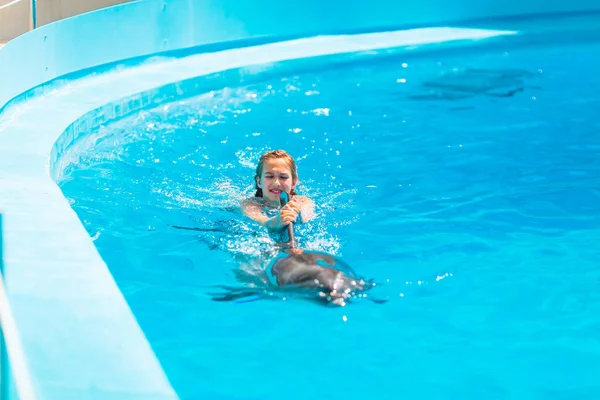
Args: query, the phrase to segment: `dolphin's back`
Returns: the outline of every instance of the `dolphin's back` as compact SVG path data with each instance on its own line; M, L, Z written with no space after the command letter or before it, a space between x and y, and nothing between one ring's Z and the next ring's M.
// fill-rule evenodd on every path
M299 254L291 253L276 260L271 270L271 274L276 277L278 286L293 285L315 288L319 287L333 289L334 285L351 285L351 281L358 281L359 279L349 266L342 261L330 255L311 251L304 251Z

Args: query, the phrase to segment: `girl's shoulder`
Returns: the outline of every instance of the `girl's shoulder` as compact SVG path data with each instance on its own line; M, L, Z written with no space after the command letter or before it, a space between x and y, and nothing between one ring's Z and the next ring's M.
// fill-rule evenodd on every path
M241 208L246 210L260 211L258 210L266 211L270 210L274 207L267 202L266 202L264 198L260 197L251 197L244 199L241 203Z
M295 195L294 197L295 199L303 204L308 204L312 203L312 201L309 197L301 195Z
M315 216L315 206L313 202L309 197L305 196L295 196L296 200L300 203L301 209L301 218L302 218L301 222L306 222L312 220Z
M244 210L257 210L262 209L266 206L265 205L262 198L258 197L248 197L250 198L243 199L241 202L241 208Z
M264 214L264 208L259 198L254 197L250 197L245 199L241 201L240 208L241 212L245 215L254 219L263 214Z
M241 202L242 205L253 204L261 204L262 202L262 198L258 197L248 197L250 198L243 199Z

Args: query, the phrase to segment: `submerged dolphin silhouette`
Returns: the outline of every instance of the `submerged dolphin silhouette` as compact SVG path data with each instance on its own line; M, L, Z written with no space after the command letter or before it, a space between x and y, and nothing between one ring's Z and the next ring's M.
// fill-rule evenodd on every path
M377 285L371 280L366 280L356 275L352 269L342 260L334 256L324 253L296 248L288 248L280 251L278 257L267 266L265 272L276 279L265 278L272 282L265 287L258 286L248 287L232 287L222 285L218 286L226 292L222 293L211 293L213 301L228 301L245 302L263 299L275 299L279 297L274 293L283 292L294 293L328 304L345 306L349 300L355 297L363 297L379 305L388 301L368 296L364 293Z
M356 293L372 287L373 283L356 276L349 266L342 261L328 254L324 253L303 250L298 248L291 248L282 251L288 255L276 260L271 269L271 274L276 277L277 285L281 287L289 286L312 289L318 289L320 297L339 305L345 305L346 301Z

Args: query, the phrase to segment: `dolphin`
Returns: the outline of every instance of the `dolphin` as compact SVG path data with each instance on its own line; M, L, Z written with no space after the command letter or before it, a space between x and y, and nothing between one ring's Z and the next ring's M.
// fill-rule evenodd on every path
M280 250L278 255L265 269L267 285L259 285L255 283L250 287L233 287L221 285L219 287L227 291L223 293L211 293L213 301L235 301L239 303L263 299L276 299L275 292L284 293L294 293L330 305L345 306L352 298L363 297L379 305L388 301L367 296L365 292L376 286L375 282L363 278L356 275L349 265L337 257L326 253L292 247Z
M288 256L285 256L277 259L271 267L271 274L276 278L276 282L279 287L291 286L297 288L315 289L320 297L337 305L346 305L346 301L357 293L371 288L374 284L356 276L349 266L339 259L326 253L305 250L298 248L292 248L281 251Z

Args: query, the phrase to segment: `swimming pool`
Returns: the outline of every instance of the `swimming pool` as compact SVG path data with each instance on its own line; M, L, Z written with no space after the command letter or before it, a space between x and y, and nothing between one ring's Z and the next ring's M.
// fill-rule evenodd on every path
M131 219L114 218L122 227L110 226L110 221L104 229L93 230L99 221L96 205L89 202L89 196L70 196L78 216L54 181L69 185L68 179L79 171L84 181L87 167L102 171L105 185L111 179L109 171L116 169L99 160L80 159L70 146L85 152L86 142L93 145L100 139L98 150L110 143L101 139L106 133L116 133L113 143L127 145L133 151L145 151L144 143L131 146L132 129L144 134L139 139L154 135L151 127L149 132L142 132L144 115L121 134L117 132L124 127L111 121L136 114L141 109L168 105L179 114L173 114L173 121L156 120L155 112L145 116L167 130L166 125L186 116L185 105L178 101L191 101L193 106L206 108L206 99L189 99L203 93L213 92L218 105L227 99L239 101L249 85L254 91L261 83L270 82L281 91L279 79L287 78L293 86L305 86L303 79L326 74L324 71L374 70L386 75L385 67L375 68L394 55L413 73L414 64L433 75L445 73L444 76L411 75L410 79L398 75L393 83L411 89L409 93L400 89L398 100L420 102L423 109L417 115L442 103L462 104L455 107L441 108L442 115L469 112L471 105L464 103L469 98L476 104L487 99L511 97L515 101L523 94L543 90L548 74L547 68L539 76L528 66L489 64L483 70L459 65L456 70L438 69L421 62L462 56L465 62L503 49L509 55L527 47L530 49L598 43L597 14L581 12L567 15L539 15L540 12L567 12L598 8L592 0L578 0L567 3L549 0L541 4L510 0L502 3L473 3L463 0L454 4L452 8L439 8L434 0L409 7L403 3L389 3L386 0L338 6L310 0L303 2L302 7L266 0L256 11L254 5L238 5L233 9L228 1L187 1L187 2L140 0L39 28L11 42L0 51L0 211L3 213L4 263L3 275L13 319L10 335L5 336L19 395L26 399L32 391L42 398L161 398L168 399L193 396L194 391L208 394L211 397L248 397L266 392L252 384L237 391L229 387L238 378L229 371L247 361L271 371L274 366L254 361L252 350L265 350L265 361L283 361L290 365L293 357L304 360L296 351L283 349L280 358L270 357L276 349L275 340L287 332L276 330L260 338L273 342L275 347L265 349L265 343L257 341L256 346L235 342L244 347L239 351L239 346L217 352L220 331L209 337L205 331L198 346L193 341L172 347L207 356L201 360L173 351L162 342L156 324L147 317L147 309L138 302L134 308L129 301L142 288L141 300L153 286L153 279L165 279L165 273L157 269L147 273L148 281L137 281L139 271L108 266L97 252L107 238L117 229L114 239L124 240L125 244L141 243L140 231L122 230L123 224L139 225L139 221L146 219L149 245L157 234L165 234L163 218L172 223L171 216L193 224L169 228L183 235L171 238L185 241L188 236L211 262L224 261L222 270L190 271L187 276L183 269L205 265L192 258L166 281L180 286L187 277L186 284L198 297L206 298L209 288L195 286L200 273L207 283L240 283L233 276L223 273L223 268L232 273L238 265L230 259L245 261L261 247L256 245L256 238L267 247L270 241L238 219L230 206L218 193L236 195L229 180L209 188L215 197L203 197L195 192L193 199L210 199L215 207L204 204L201 211L221 209L203 218L181 207L193 207L193 201L180 196L168 178L164 182L173 193L163 193L165 198L176 196L170 205L161 201L156 214L163 216L150 221L149 214L139 214L140 186L152 181L141 182L132 174L122 174L123 179L131 179L132 186L121 187L112 200L131 192ZM319 160L328 160L334 153L325 155L326 146L310 157L298 161L303 164L301 176L306 184L302 188L317 199L331 202L320 209L323 218L302 228L302 245L328 248L331 252L337 252L361 273L385 283L371 293L382 298L390 297L388 304L376 305L362 299L345 308L352 311L365 307L368 322L374 318L389 315L378 310L396 302L395 269L388 269L374 261L368 268L354 263L376 255L402 261L402 274L421 278L423 273L435 272L437 284L444 285L465 274L453 265L454 271L448 274L427 269L421 261L430 254L422 241L406 243L407 251L388 250L391 229L398 221L376 224L372 229L365 227L365 214L353 214L357 206L370 207L367 216L376 214L377 208L369 201L365 194L372 193L386 207L389 207L390 199L381 191L388 188L385 184L366 184L363 188L352 175L352 171L362 172L354 165L340 164L347 173L335 175L337 182L328 191L322 190L323 180L335 181L329 176L318 178L306 167ZM474 371L463 367L458 362L452 365L451 352L442 347L412 347L406 354L408 358L396 361L403 347L389 352L382 348L386 338L376 332L349 331L360 350L334 353L345 366L348 364L343 356L359 356L380 350L373 362L352 361L361 367L355 371L367 382L353 392L360 394L369 388L379 396L393 396L404 383L398 379L390 380L394 370L391 366L396 362L400 372L407 372L405 363L432 352L448 356L435 364L432 371L440 376L451 368L451 378L459 378L453 387L448 381L435 382L434 390L440 391L452 387L437 397L451 397L455 392L476 394L488 390L487 397L506 397L502 391L532 393L531 397L596 397L597 386L590 382L586 373L594 374L595 342L586 335L595 319L581 319L582 312L572 313L538 336L537 347L525 347L524 356L531 355L548 338L559 340L565 353L559 353L560 362L580 354L591 360L587 368L583 362L570 371L577 377L573 381L563 382L555 379L544 391L534 386L538 383L533 374L526 375L524 364L516 373L483 374L492 369L481 368L482 374L476 375L489 389L472 388L467 383L462 388L458 383ZM406 333L413 338L426 331L423 317L415 313L427 313L446 330L460 325L461 315L449 314L447 319L429 310L438 306L442 286L435 286L435 291L425 291L432 306L420 301L415 306L396 310L414 329ZM586 288L574 297L571 289L582 275L565 274L546 310L562 306L564 313L589 307L592 311L596 301ZM295 120L281 118L284 122L299 122L302 125L286 126L294 135L311 132L310 116L328 119L343 128L345 123L331 106L289 111L304 117ZM412 213L431 231L423 221L432 210L427 209L428 201L446 201L445 197L417 197L403 204L400 216L408 219ZM315 323L324 329L331 329L329 320L323 321L318 311L302 309L300 305L316 304L294 297L284 301L288 304L297 304L278 327L289 321L290 316L316 317ZM324 392L332 390L327 378L340 378L342 393L349 393L346 383L356 375L320 375L316 382ZM181 247L160 256L160 261L181 267L182 253L189 250L187 241ZM420 291L431 288L431 279L406 283L403 300L416 298L410 287ZM245 114L238 110L242 127L259 112L268 117L270 110L249 104ZM585 232L587 218L565 216L565 227ZM251 324L272 320L271 311L262 320L253 313L246 315L250 334L260 333L261 328ZM433 357L425 357L420 370L408 371L407 378L419 383L430 376L418 373L431 364ZM489 359L505 369L515 359L515 351L505 352L506 357L496 356ZM358 321L366 314L333 314L333 323ZM468 339L478 339L474 348L479 352L482 345L497 345L498 341L485 341L486 331L480 329L482 336L464 335ZM495 259L480 248L481 242L462 250L479 254L486 261ZM326 94L327 90L303 96L339 101L342 104L355 104ZM219 374L219 382L207 382L210 376L193 384L192 379L207 370L213 375ZM259 100L275 106L286 101L275 93ZM587 261L596 259L592 244L577 254ZM583 49L581 53L566 51L568 54L586 54L572 70L587 72L581 67L591 59ZM349 144L345 141L330 147L341 152L336 157L348 160L348 152L342 147ZM340 331L332 329L329 339L318 336L323 347L331 345ZM214 371L209 356L227 356L231 362L226 366L216 360ZM564 338L574 339L564 333L582 332L578 348ZM572 241L572 234L559 238L565 249L571 244L581 245L582 241ZM488 315L472 313L466 317L478 322L485 320L496 321ZM467 275L470 286L486 283L480 276ZM545 325L532 323L522 325L537 334ZM593 87L594 79L583 74L577 82ZM142 253L123 247L123 260ZM363 243L373 251L357 255L352 252ZM277 366L273 378L291 377L295 371L291 367L285 377ZM497 329L506 338L516 338L514 329ZM469 352L464 353L469 366L477 365L478 359ZM157 310L164 313L164 298L157 293ZM260 133L266 141L274 137L264 129L244 134ZM575 96L583 106L573 112L581 112L588 104L588 98ZM341 216L350 218L332 225L321 223ZM577 121L570 121L566 115L559 122L571 129ZM507 19L468 20L491 16L516 16ZM212 232L194 230L205 225L216 224ZM6 303L2 300L2 323L5 334ZM79 215L96 214L84 226ZM282 302L262 300L236 306ZM162 160L173 160L162 156L156 164L157 170L165 165ZM220 132L218 123L206 131L212 134ZM354 189L334 197L349 183ZM393 135L413 133L414 131L389 130ZM333 79L326 87L335 87L344 81ZM450 162L446 169L456 172L458 164ZM492 289L492 301L504 306ZM241 154L232 159L237 164L247 157ZM168 216L163 213L169 205L176 211ZM375 228L382 237L368 239ZM204 317L203 310L193 310L194 317ZM72 181L70 187L76 189L86 185ZM374 84L367 93L382 93ZM385 369L371 386L369 379ZM527 260L517 252L511 260ZM359 132L367 123L363 121L353 131ZM134 262L156 268L158 263ZM368 341L370 337L378 338L380 344L373 344ZM168 154L172 150L161 146L158 151ZM440 269L452 270L438 259ZM299 342L299 347L310 347L305 339ZM419 260L420 265L410 264L411 256ZM189 299L174 298L179 306ZM464 289L466 285L451 285L454 290ZM182 121L174 125L175 131L181 131ZM318 134L311 138L320 141L327 138ZM478 165L485 165L485 158L476 158ZM428 160L412 158L412 162L427 163ZM490 300L479 308L490 310ZM248 152L248 166L254 150L245 149ZM533 356L524 359L536 367ZM218 387L228 376L236 378ZM111 132L97 127L110 124ZM238 179L249 185L246 174ZM487 197L474 199L486 205ZM555 354L540 349L547 358ZM548 293L548 290L531 292L534 295ZM374 79L380 88L388 84ZM442 246L435 252L452 251ZM322 119L314 128L325 127ZM181 339L166 330L161 333ZM462 344L454 335L452 344ZM207 344L216 346L203 353ZM280 391L283 385L273 387L273 392ZM593 272L584 276L594 280ZM227 86L235 91L220 91ZM489 175L496 180L504 175ZM204 181L195 181L200 189ZM455 364L465 372L461 376ZM576 128L591 126L586 122ZM582 165L592 164L582 158ZM465 297L464 300L476 299L477 296ZM585 204L582 211L594 206ZM144 320L143 330L137 322ZM385 366L377 370L368 366ZM414 236L419 238L420 225ZM118 287L112 278L118 276ZM236 126L228 119L228 127ZM589 199L584 191L581 199ZM560 85L553 85L554 94ZM155 193L147 198L156 200ZM461 348L470 349L468 342ZM88 194L98 194L94 188ZM120 122L132 123L131 118ZM338 180L347 177L351 182ZM169 247L173 242L160 244ZM275 103L268 103L269 99L276 99ZM323 350L316 357L323 358ZM498 122L497 130L505 121ZM360 148L369 149L361 142ZM332 366L333 360L323 365ZM368 137L364 130L359 134ZM241 183L240 192L246 189Z
M472 49L406 54L379 54L360 61L271 73L249 74L248 83L233 82L230 76L213 76L218 84L213 90L146 109L95 130L64 153L59 185L102 255L180 398L309 398L319 396L398 398L594 398L599 395L600 351L597 336L600 299L597 293L600 185L596 155L600 145L596 112L600 42L593 37L549 33L528 42L508 41ZM316 201L319 218L296 229L302 246L338 254L358 272L379 282L372 295L389 301L382 305L359 299L342 308L329 308L277 292L269 299L240 304L211 302L211 285L243 285L235 271L251 262L273 239L235 212L239 201L253 192L252 171L261 152L283 147L298 159L302 192Z

